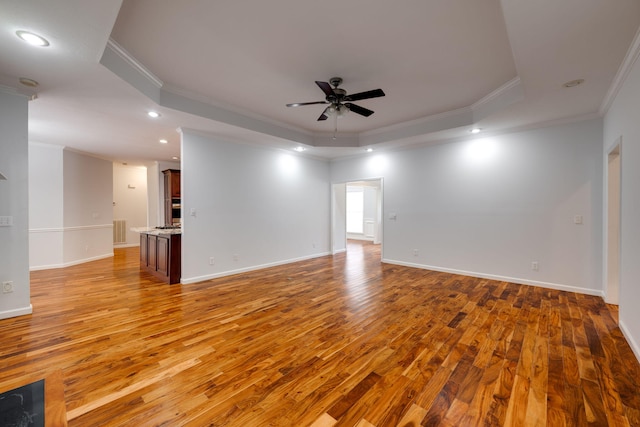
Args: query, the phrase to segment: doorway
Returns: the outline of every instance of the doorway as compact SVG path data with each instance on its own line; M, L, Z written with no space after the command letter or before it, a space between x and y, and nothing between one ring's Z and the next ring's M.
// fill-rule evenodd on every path
M621 138L619 138L613 149L608 153L607 164L607 228L606 233L607 237L606 280L606 284L605 299L607 303L619 305L620 281L620 234L621 212Z
M347 240L367 242L371 244L380 245L380 253L382 253L382 231L383 180L379 178L334 184L332 188L332 246L334 254L346 251L348 247Z

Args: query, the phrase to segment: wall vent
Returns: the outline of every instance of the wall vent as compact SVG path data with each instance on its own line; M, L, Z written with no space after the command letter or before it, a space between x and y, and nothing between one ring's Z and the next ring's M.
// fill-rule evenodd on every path
M123 219L113 220L113 244L123 244L127 243L127 233L126 220Z

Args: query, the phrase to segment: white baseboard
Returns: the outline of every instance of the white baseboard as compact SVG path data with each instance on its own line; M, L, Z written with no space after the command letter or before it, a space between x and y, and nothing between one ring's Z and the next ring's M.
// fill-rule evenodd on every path
M121 248L139 247L140 245L139 241L138 243L122 244L114 244L114 249Z
M5 319L15 317L32 314L32 306L31 303L28 307L24 307L22 308L4 311L0 312L0 319Z
M382 262L392 264L441 272L488 279L502 281L519 284L527 285L563 291L574 292L589 295L598 296L604 298L604 292L601 290L597 290L566 285L518 278L487 274L439 267L386 259L382 259Z
M187 278L181 278L181 284L190 284L232 275L253 271L273 267L321 257L331 255L328 251L323 253L315 254L308 256L259 265L242 268L234 270L230 270L209 275Z
M98 260L109 258L114 256L113 252L108 254L105 254L93 257L82 259L72 261L67 263L47 265L34 266L30 266L29 270L32 271L55 269L68 267L85 263Z
M637 360L640 362L640 347L637 342L633 339L633 336L629 331L624 322L620 321L619 326L623 334L630 346L635 355Z
M347 234L347 239L350 240L368 241L373 242L374 240L374 238L372 237L368 237L363 234Z

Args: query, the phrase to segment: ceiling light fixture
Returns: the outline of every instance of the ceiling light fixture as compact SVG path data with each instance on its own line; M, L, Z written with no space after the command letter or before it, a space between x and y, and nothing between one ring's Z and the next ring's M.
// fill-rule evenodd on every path
M483 130L481 128L475 127L477 128L473 128L469 130L470 133L475 134L479 133Z
M299 146L293 149L298 152L302 152L306 151L306 148L301 146Z
M173 156L172 159L175 160L179 160L179 157L175 156Z
M334 119L334 133L332 137L334 141L337 139L337 120L343 117L350 111L347 105L338 103L332 103L329 107L328 106L323 114L328 117L333 115Z
M366 152L371 153L369 152L373 152L373 149L372 148L368 148L367 147Z
M337 103L334 103L327 107L324 113L325 115L330 116L334 115L338 118L342 118L344 116L350 111L348 107L346 105Z
M149 111L148 110L147 115L152 118L157 118L161 116L160 113L159 113L155 111Z
M19 82L23 85L28 87L35 88L39 86L39 83L36 81L35 80L23 77L19 77Z
M166 139L161 139L158 141L162 144L167 144L168 142L168 140Z
M34 46L45 47L50 45L48 41L44 38L34 33L22 30L18 30L20 31L16 31L16 35L21 39L26 42Z
M586 80L582 79L575 79L577 80L572 80L565 83L562 86L566 88L570 88L575 87L582 84Z

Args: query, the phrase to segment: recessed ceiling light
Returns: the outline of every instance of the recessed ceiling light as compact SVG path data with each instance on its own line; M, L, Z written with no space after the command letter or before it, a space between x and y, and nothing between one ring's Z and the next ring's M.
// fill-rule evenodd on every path
M173 156L172 159L175 160L179 160L179 157L175 156Z
M168 142L168 140L166 139L161 139L158 141L162 144L167 144Z
M475 134L479 133L483 130L480 128L474 128L469 130L470 133Z
M585 80L583 79L575 79L577 80L572 80L565 83L562 86L566 88L570 88L575 87L583 83L584 83Z
M155 111L148 111L148 116L152 118L156 118L160 117L160 113L159 113Z
M36 34L26 31L20 30L16 32L17 36L24 41L34 46L38 46L43 47L49 46L49 42L44 38Z
M39 83L36 81L35 80L23 77L19 78L19 81L22 85L27 86L33 88L35 88L39 86Z
M295 151L300 152L306 151L306 148L301 146L297 146L299 147L294 148Z
M372 148L368 148L367 147L366 152L373 152L373 149Z

